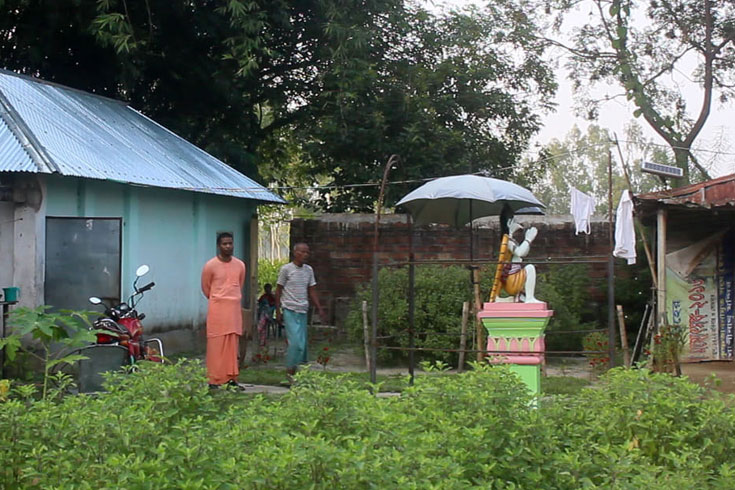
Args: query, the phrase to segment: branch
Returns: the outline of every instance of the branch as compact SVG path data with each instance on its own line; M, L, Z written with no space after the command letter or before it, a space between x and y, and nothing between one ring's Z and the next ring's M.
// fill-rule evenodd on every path
M706 180L711 180L712 178L709 174L699 162L697 158L691 153L691 150L687 150L689 151L689 157L692 162L694 165L701 173Z
M721 51L728 43L733 42L735 43L735 32L728 37L724 39L721 43L715 46L714 47L713 54L718 55Z
M537 39L546 41L552 45L561 48L570 53L581 58L593 60L601 58L616 58L615 53L607 52L592 52L571 47L555 39L543 37L535 37Z
M666 66L662 68L656 73L650 77L644 82L642 84L644 87L652 83L659 77L669 71L672 70L676 62L678 62L680 59L694 48L690 47L682 52L678 55L674 57L670 63Z
M704 95L699 115L695 123L684 141L684 145L689 148L700 132L704 125L710 113L713 84L713 66L714 55L712 52L712 46L711 42L713 29L713 22L711 8L711 0L704 0L705 9L705 43L707 50L704 54L705 57L704 64L705 71L704 76Z
M735 83L727 83L723 82L720 78L713 74L713 81L716 82L719 87L726 88L735 88Z

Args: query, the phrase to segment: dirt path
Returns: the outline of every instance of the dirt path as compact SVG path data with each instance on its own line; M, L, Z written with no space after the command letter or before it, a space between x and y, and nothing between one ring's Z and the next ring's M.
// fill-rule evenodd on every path
M725 393L735 393L735 362L720 361L716 362L690 363L682 365L682 373L692 381L701 385L711 387ZM327 370L341 372L367 372L364 352L360 346L345 344L333 345L325 342L323 337L315 339L310 347L310 357L315 360L325 345L330 349L324 353L329 356ZM567 358L565 359L549 359L544 372L545 376L565 376L592 379L589 365L586 359L580 358ZM272 357L267 367L282 368L286 346L284 337L269 340L268 351ZM408 375L408 366L392 366L378 363L378 373L385 375ZM248 362L257 351L255 343L251 342L248 349ZM312 360L314 369L321 369L320 365ZM720 379L719 383L712 383L713 375ZM453 372L457 366L453 366ZM416 369L421 370L417 365Z
M723 361L682 364L682 374L686 376L691 380L701 385L706 385L724 393L735 393L735 362ZM711 382L714 374L720 381L719 385Z

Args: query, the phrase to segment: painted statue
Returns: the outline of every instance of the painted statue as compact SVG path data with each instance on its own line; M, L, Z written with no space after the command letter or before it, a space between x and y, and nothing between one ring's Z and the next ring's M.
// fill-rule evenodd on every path
M541 303L535 298L536 270L534 264L522 265L523 257L527 256L530 250L530 246L539 231L534 227L529 228L525 233L523 241L519 243L515 241L513 237L516 232L523 229L523 226L512 217L506 221L507 229L503 236L499 256L499 261L489 302L501 301L531 303ZM501 291L505 291L508 297L500 297Z

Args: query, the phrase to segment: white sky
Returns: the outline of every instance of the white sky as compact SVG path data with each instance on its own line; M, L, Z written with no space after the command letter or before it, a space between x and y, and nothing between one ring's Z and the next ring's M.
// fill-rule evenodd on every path
M723 153L717 154L709 152L694 152L704 165L716 158L716 166L708 169L713 177L735 173L735 106L732 102L723 107L714 96L710 115L702 131L694 144L694 148L709 150L716 149ZM562 62L556 72L557 82L559 86L554 101L557 105L556 112L548 115L544 118L543 127L534 140L534 144L545 145L553 139L563 139L575 124L583 129L592 123L575 115L572 84L568 79ZM632 115L634 107L623 99L616 99L601 106L599 119L595 123L617 134L620 139L624 138L624 127L635 119ZM488 0L422 0L425 5L439 9L443 5L454 7L461 7L465 5L474 4L481 8ZM687 97L691 108L698 107L701 98L695 84L690 84L691 90L686 90L686 80L680 77L679 82L683 82L683 90ZM636 120L644 128L644 134L655 143L665 145L665 141L653 131L643 119ZM618 86L600 87L599 95L614 95L622 91ZM570 22L582 22L586 14L577 12ZM561 56L561 49L553 55Z

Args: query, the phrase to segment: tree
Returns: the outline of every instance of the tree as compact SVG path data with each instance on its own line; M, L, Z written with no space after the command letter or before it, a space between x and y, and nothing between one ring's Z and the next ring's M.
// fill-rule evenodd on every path
M609 157L612 159L613 212L623 190L629 187L620 164L618 152L613 138L607 130L592 124L584 134L577 126L573 127L563 140L552 140L545 149L546 161L546 170L532 186L535 195L546 205L548 214L569 214L571 189L573 187L593 196L596 201L596 215L607 215L609 209L608 170ZM640 163L645 160L665 164L672 163L660 146L654 145L643 136L640 125L633 123L626 127L626 133L621 144L621 151L626 159L626 166L634 193L648 192L660 188L661 184L656 178L640 171ZM534 166L532 162L527 162L525 166L529 168Z
M721 101L726 102L735 92L735 2L731 0L652 0L643 5L632 0L561 0L560 4L564 9L574 6L591 4L594 12L589 22L574 31L573 46L565 46L571 54L570 73L579 89L591 87L600 82L615 82L624 90L624 96L636 106L633 116L643 118L657 134L664 139L673 152L676 165L683 169L685 182L689 181L690 165L708 179L707 172L691 154L691 148L708 118L713 98L717 92ZM693 110L673 79L676 73L690 73L689 77L699 84L701 101ZM597 104L591 104L590 114L595 115ZM688 62L696 65L694 70L687 70Z
M396 153L403 159L391 177L406 180L466 171L494 170L501 178L515 164L529 137L539 128L539 115L555 87L550 69L541 60L543 45L533 39L534 22L508 1L499 2L486 13L470 12L437 16L401 0L0 0L0 57L4 67L81 89L120 99L248 175L284 185L345 184L376 182L389 155ZM377 197L377 187L295 193L302 199L319 199L324 210L370 210ZM408 188L390 188L387 205Z
M532 20L505 2L499 2L483 13L473 9L436 16L417 6L397 9L373 21L371 39L352 43L348 48L334 54L332 67L322 78L324 89L314 100L322 110L319 117L296 126L311 170L326 176L334 187L319 191L323 208L332 211L373 211L377 196L377 187L348 187L355 183L379 182L389 156L396 153L401 159L390 174L391 181L412 181L456 173L487 171L500 178L509 176L531 136L540 126L540 112L550 107L548 100L556 87L549 66L542 61L543 47L528 34L536 31ZM417 184L389 185L385 201L388 207Z
M309 102L321 89L319 75L332 64L331 56L346 40L331 33L342 30L353 14L376 16L402 2L395 0L365 0L343 9L339 0L274 1L270 0L190 0L0 0L0 61L5 68L129 102L135 108L250 176L257 177L259 145L274 132L289 125L304 114L312 115L318 108Z

